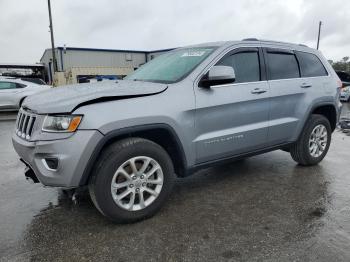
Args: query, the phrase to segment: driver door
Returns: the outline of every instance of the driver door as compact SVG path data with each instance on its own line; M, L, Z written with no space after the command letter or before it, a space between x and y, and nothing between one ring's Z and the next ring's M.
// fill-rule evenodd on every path
M195 137L196 157L196 163L198 164L209 161L216 160L264 148L267 144L269 112L269 86L266 80L265 68L264 66L262 52L259 48L239 48L228 53L215 65L224 65L233 67L236 78L233 83L220 85L215 85L207 88L195 87L196 104L195 123L196 139Z

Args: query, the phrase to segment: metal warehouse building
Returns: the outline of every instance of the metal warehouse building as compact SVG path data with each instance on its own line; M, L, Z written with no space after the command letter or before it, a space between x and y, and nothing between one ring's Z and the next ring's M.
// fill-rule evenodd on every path
M84 82L88 79L98 76L111 76L119 78L123 77L136 69L141 65L152 59L156 56L173 49L166 49L151 51L122 50L106 49L80 48L72 47L56 47L55 52L58 72L53 75L53 68L52 49L46 49L40 60L40 63L44 64L47 74L46 82L53 82L57 85L73 84L74 83Z

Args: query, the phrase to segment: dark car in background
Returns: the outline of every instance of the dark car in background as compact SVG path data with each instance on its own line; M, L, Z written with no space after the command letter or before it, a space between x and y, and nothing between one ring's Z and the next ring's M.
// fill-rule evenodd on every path
M350 86L350 73L343 71L336 71L336 72L338 76L342 82L343 83L343 87L345 87Z
M342 84L343 88L342 88L340 96L340 100L343 102L350 102L350 74L344 71L336 71L336 72L338 76L342 82Z

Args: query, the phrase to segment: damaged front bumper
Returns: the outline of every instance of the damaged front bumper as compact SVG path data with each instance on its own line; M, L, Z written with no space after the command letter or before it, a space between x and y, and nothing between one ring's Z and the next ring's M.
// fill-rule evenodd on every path
M66 139L46 141L37 141L33 142L27 141L15 134L12 137L13 144L16 151L26 166L25 175L26 178L34 182L39 182L46 186L60 187L65 188L74 188L79 187L81 178L89 161L93 151L97 144L103 136L101 133L95 130L80 130L70 137Z

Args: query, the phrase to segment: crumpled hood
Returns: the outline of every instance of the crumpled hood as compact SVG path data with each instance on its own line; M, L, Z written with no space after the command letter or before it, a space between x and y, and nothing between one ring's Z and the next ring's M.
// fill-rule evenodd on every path
M97 103L97 102L123 99L157 94L167 90L167 85L163 84L128 80L119 80L117 81L105 81L94 83L79 84L53 88L49 90L27 97L23 103L23 107L31 110L39 114L62 113L69 113L80 106L86 104Z

